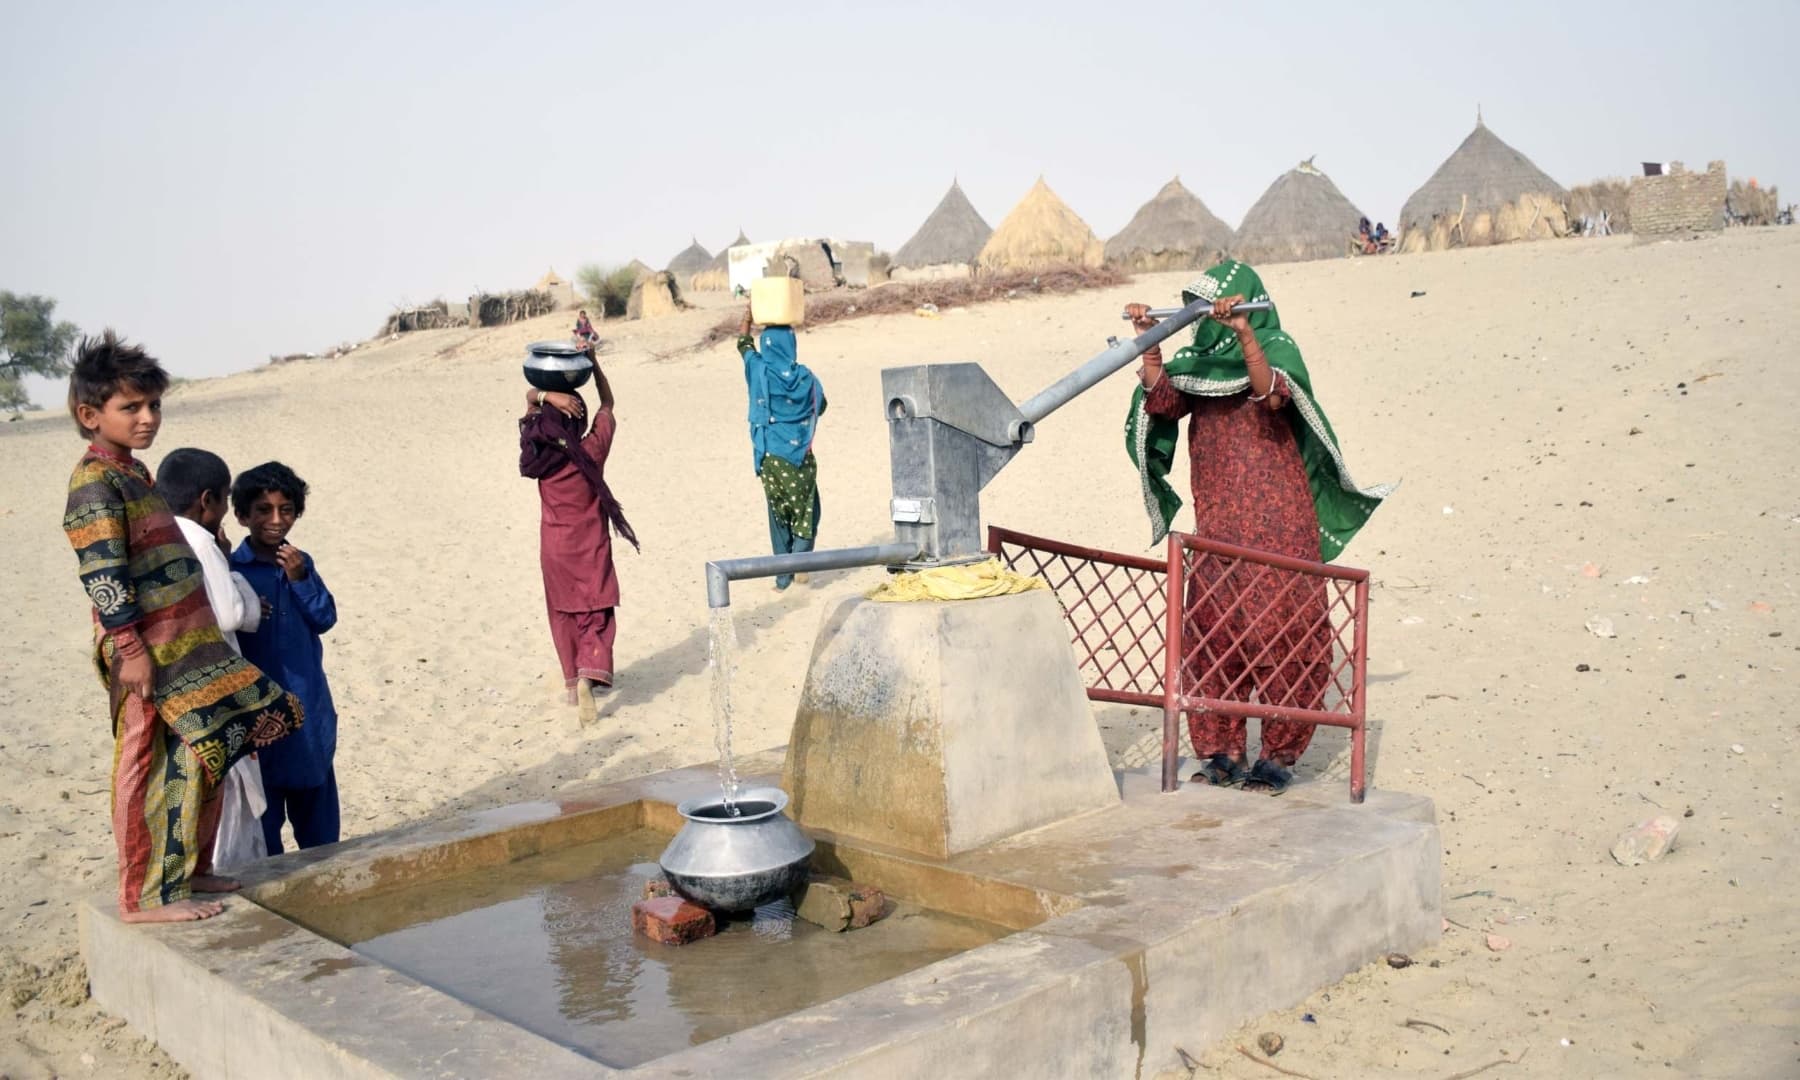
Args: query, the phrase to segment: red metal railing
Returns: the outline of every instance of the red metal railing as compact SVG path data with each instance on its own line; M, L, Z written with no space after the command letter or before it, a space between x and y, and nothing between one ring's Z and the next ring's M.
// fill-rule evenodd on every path
M1165 697L1167 597L1164 581L1168 567L1166 560L1119 554L1073 545L990 526L987 548L1013 570L1042 577L1056 594L1070 628L1078 665L1092 700L1163 707Z
M987 547L1012 569L1044 577L1061 602L1090 699L1161 707L1164 711L1162 789L1176 789L1181 716L1202 711L1348 728L1351 742L1350 793L1354 803L1364 798L1368 571L1284 557L1183 534L1170 534L1165 560L1107 552L990 527Z

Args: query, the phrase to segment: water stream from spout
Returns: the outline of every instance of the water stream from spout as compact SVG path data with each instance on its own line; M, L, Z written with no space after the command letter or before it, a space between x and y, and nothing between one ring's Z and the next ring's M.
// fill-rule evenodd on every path
M711 703L715 728L715 739L723 801L728 812L735 816L738 812L736 806L740 785L732 749L732 727L733 711L731 692L738 641L731 607L727 605L710 609L709 634L709 664Z

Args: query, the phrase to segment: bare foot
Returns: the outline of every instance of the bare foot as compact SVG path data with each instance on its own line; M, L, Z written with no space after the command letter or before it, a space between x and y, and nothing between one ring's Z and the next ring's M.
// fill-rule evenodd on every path
M197 893L228 893L238 891L241 887L240 883L232 878L208 874L196 874L190 880L192 890Z
M121 912L121 920L127 923L153 923L195 921L216 916L224 910L224 905L216 901L199 900L190 898L157 907L131 912Z
M578 720L582 725L592 724L596 718L596 707L593 697L591 680L582 677L577 683L577 692Z

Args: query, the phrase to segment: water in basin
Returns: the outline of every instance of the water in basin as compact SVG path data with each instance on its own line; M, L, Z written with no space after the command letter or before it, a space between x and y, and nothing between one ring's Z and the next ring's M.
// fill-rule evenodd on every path
M644 881L661 873L655 863L669 835L640 827L612 837L507 864L285 915L390 968L616 1068L635 1065L849 993L1000 938L1007 929L897 901L887 918L865 929L837 933L768 913L724 923L718 936L684 946L660 945L635 936L629 909L641 896Z

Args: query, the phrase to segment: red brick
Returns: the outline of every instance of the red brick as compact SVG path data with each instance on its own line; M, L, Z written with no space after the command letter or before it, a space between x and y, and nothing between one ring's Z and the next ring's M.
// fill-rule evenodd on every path
M667 896L641 900L632 906L633 930L658 943L681 945L716 934L716 925L710 912L678 896Z
M849 895L851 915L849 924L851 928L863 928L883 917L887 911L885 895L878 889L870 886L856 885Z

